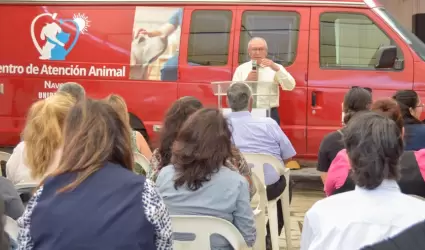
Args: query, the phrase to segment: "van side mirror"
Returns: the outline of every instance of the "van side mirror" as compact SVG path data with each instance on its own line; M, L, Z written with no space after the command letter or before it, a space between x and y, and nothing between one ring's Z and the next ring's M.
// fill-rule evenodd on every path
M388 45L390 46L381 46L376 53L376 61L375 68L380 69L393 68L395 63L397 59L397 47L392 45Z

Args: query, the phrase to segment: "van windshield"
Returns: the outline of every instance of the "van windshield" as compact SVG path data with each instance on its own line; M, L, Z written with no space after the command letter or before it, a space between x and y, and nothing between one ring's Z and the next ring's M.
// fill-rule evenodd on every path
M406 29L388 12L383 8L376 8L375 10L379 16L380 15L403 39L417 54L424 62L425 60L425 44L415 35L411 32Z

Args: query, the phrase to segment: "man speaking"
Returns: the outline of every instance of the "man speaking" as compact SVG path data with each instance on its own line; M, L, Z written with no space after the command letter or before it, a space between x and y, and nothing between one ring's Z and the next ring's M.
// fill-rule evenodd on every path
M248 51L251 61L241 64L234 73L232 81L255 81L272 83L273 82L280 85L283 90L288 91L292 91L295 87L295 80L285 69L282 65L274 63L272 60L266 58L268 51L267 43L263 38L257 37L253 37L248 44ZM258 96L255 104L257 108L266 108L271 107L270 114L271 118L275 120L280 126L280 120L278 111L279 103L279 90L276 96ZM256 92L259 93L269 93L269 88L261 84L258 84Z

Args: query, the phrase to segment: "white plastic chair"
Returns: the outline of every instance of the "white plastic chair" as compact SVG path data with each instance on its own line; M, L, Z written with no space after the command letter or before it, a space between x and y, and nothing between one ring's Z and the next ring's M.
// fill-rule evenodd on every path
M5 162L7 162L11 156L12 155L6 152L0 151L0 163L4 161ZM0 176L3 176L3 174L1 170L0 172Z
M266 249L266 243L265 239L266 235L266 210L267 196L265 187L259 178L255 173L252 173L252 179L257 191L253 199L254 201L250 204L257 204L254 208L254 213L256 228L257 236L256 241L253 247L253 250L262 250Z
M4 215L3 217L4 223L4 231L7 232L10 237L16 242L17 242L18 235L19 229L17 222L15 220L8 216Z
M20 183L15 185L15 189L17 190L18 194L26 193L31 192L40 184L37 183Z
M149 161L144 155L134 152L134 158L135 162L139 164L144 169L145 173L148 173L149 167L149 163L150 165Z
M192 241L181 241L173 240L173 250L210 250L210 236L213 234L218 234L226 238L235 250L249 250L253 248L248 247L244 239L241 234L235 226L226 220L220 218L207 216L174 215L176 216L171 216L173 233L185 233L194 234L196 238Z
M12 154L10 154L6 152L0 151L0 161L5 161L6 163L9 159L11 155Z
M286 249L292 249L291 228L290 205L289 191L290 179L290 169L285 168L283 164L275 157L271 155L263 154L247 153L243 153L246 160L249 164L253 164L252 172L256 174L265 186L264 173L264 164L269 164L273 166L280 175L285 177L287 185L283 193L277 199L273 200L267 202L267 215L269 223L271 240L273 250L279 250L279 239L277 217L277 201L281 198L282 206L282 210L284 221L284 227L286 239Z

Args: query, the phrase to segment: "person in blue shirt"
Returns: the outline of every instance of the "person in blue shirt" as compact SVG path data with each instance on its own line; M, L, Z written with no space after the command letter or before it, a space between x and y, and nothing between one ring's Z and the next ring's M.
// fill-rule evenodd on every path
M405 151L416 151L425 148L425 124L419 120L422 112L423 112L424 105L421 101L418 95L415 91L411 90L399 90L393 97L398 103L400 107L403 117L404 123L404 130Z

